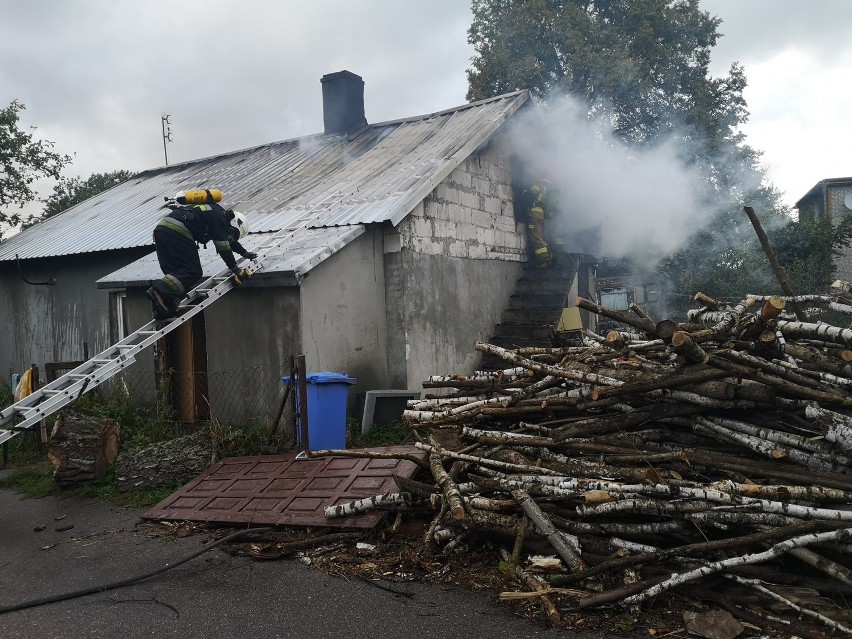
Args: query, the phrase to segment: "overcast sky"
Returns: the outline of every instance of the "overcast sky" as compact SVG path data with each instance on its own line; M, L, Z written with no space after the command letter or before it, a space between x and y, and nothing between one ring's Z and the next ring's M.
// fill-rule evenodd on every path
M463 104L467 86L465 73L473 53L465 35L472 17L466 0L0 0L0 107L16 98L27 106L22 123L37 126L37 135L55 142L60 152L75 155L65 174L87 177L92 173L124 169L135 171L164 165L161 114L170 112L173 142L168 145L169 164L322 131L320 76L346 68L364 77L367 121L378 122L427 113ZM734 60L744 65L749 84L745 94L752 118L744 130L751 146L763 151L769 176L791 205L821 178L852 176L849 148L852 139L852 0L701 0L701 7L722 19L722 37L713 54L713 75L725 74Z

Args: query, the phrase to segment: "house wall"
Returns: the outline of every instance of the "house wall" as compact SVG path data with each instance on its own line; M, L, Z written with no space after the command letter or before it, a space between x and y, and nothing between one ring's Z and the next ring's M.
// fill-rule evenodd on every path
M204 311L207 353L207 379L212 417L232 423L269 426L275 418L280 400L278 396L282 386L281 376L289 373L289 357L301 354L300 301L298 287L235 288Z
M21 372L31 364L38 364L44 381L44 363L81 360L84 353L84 344L88 345L88 353L93 356L112 344L109 317L109 291L97 288L96 280L146 254L150 249L132 250L21 261L21 267L24 277L33 282L40 282L55 278L55 284L47 286L30 285L23 281L14 262L0 262L0 327L0 371L5 378L9 372Z
M852 192L852 183L844 184L829 185L827 189L826 200L829 215L835 225L840 223L846 216L852 215L852 211L846 206L845 201L846 196ZM848 247L843 250L842 255L835 260L836 268L835 277L847 281L852 281L852 248Z
M385 273L382 266L383 238L381 228L375 227L355 240L329 259L312 269L300 286L302 322L302 352L305 356L308 372L342 372L358 380L350 389L349 411L354 410L354 398L357 393L378 388L386 388L389 381L386 354L387 348L387 324L385 312Z
M512 203L511 172L507 156L499 144L492 144L473 154L455 170L408 216L394 229L387 229L385 235L385 276L387 284L388 364L391 388L418 390L430 375L474 372L481 355L473 348L476 341L487 340L507 305L526 260L524 227L515 220Z

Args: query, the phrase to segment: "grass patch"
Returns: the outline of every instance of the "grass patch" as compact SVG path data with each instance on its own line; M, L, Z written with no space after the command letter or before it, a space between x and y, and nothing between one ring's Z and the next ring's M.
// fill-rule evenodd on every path
M399 445L408 441L413 437L412 431L413 429L399 421L394 421L384 425L373 425L367 433L363 435L361 433L360 423L357 419L349 418L349 431L351 435L350 448L356 448L374 446L384 446Z
M47 461L17 468L6 477L0 480L0 488L10 489L27 498L39 498L59 493L60 489L53 479L53 469L51 464Z
M73 410L96 417L114 419L120 423L122 452L129 452L152 444L169 440L195 432L208 434L214 444L217 458L257 455L277 450L291 450L294 444L292 434L281 429L272 437L264 426L249 426L222 424L216 421L190 423L180 422L166 399L167 383L158 388L154 402L145 406L134 406L126 385L119 378L108 397L102 398L92 390L73 402ZM114 471L101 481L71 490L63 490L54 482L52 465L46 459L46 446L40 443L37 430L19 435L9 442L9 458L13 460L15 468L0 482L0 487L13 490L25 497L36 498L57 494L102 500L119 506L146 507L158 503L176 490L178 485L124 492L119 490L114 481ZM12 403L11 389L0 380L0 407ZM48 433L52 430L53 423L60 413L56 413L48 419Z
M179 486L175 485L152 489L145 489L126 492L120 492L115 484L113 471L99 482L69 490L62 490L53 479L53 468L51 462L42 462L37 464L22 466L15 469L6 477L0 480L0 489L11 489L26 498L41 498L52 495L59 495L83 498L93 498L119 506L148 507L160 502L174 492Z

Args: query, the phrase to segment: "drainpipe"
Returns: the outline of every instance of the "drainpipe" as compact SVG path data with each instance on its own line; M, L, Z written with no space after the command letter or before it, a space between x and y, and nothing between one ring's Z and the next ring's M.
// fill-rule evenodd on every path
M18 254L16 254L16 263L19 274L22 280L26 283L32 285L55 285L56 281L54 277L51 277L49 280L41 282L35 282L31 281L25 277L22 271Z

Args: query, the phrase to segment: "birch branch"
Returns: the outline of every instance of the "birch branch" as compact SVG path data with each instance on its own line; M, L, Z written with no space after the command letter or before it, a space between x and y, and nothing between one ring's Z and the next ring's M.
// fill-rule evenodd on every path
M505 548L501 547L499 553L501 559L509 564L513 572L518 579L524 582L534 591L534 595L540 598L543 607L551 623L554 624L561 622L561 616L549 595L550 589L546 587L537 579L516 565L512 566L511 562L511 558ZM503 592L500 597L503 598Z
M462 498L457 485L443 467L441 454L441 450L433 438L429 437L433 447L429 452L429 459L431 472L436 481L441 488L449 510L454 520L460 520L464 518L465 514Z
M536 526L539 532L547 537L550 543L570 569L575 572L581 572L588 568L574 548L569 547L562 533L557 530L526 491L522 489L512 491L512 494L525 513ZM576 549L578 545L575 538L573 542Z
M735 567L759 563L778 557L793 549L829 541L840 541L852 538L852 528L844 528L838 530L821 533L811 533L780 542L763 552L740 556L709 563L699 568L682 573L675 573L664 581L639 594L628 597L622 601L626 604L636 604L658 595L665 591L691 581Z
M321 449L323 450L304 451L308 458L324 457L328 456L337 457L367 458L378 459L403 459L414 463L421 468L425 470L429 469L428 465L424 462L421 456L405 452L384 452L355 449Z
M324 516L328 519L339 518L366 512L375 508L406 504L410 504L412 500L411 494L406 493L385 493L357 500L343 503L324 508Z
M825 616L818 612L809 610L797 604L767 588L761 584L759 580L753 579L749 579L736 575L724 575L727 577L735 580L740 583L748 585L791 608L801 615L811 617L817 620L833 629L844 633L848 635L852 635L852 628Z
M798 548L790 551L791 555L845 584L852 585L852 570L816 553L808 548Z

